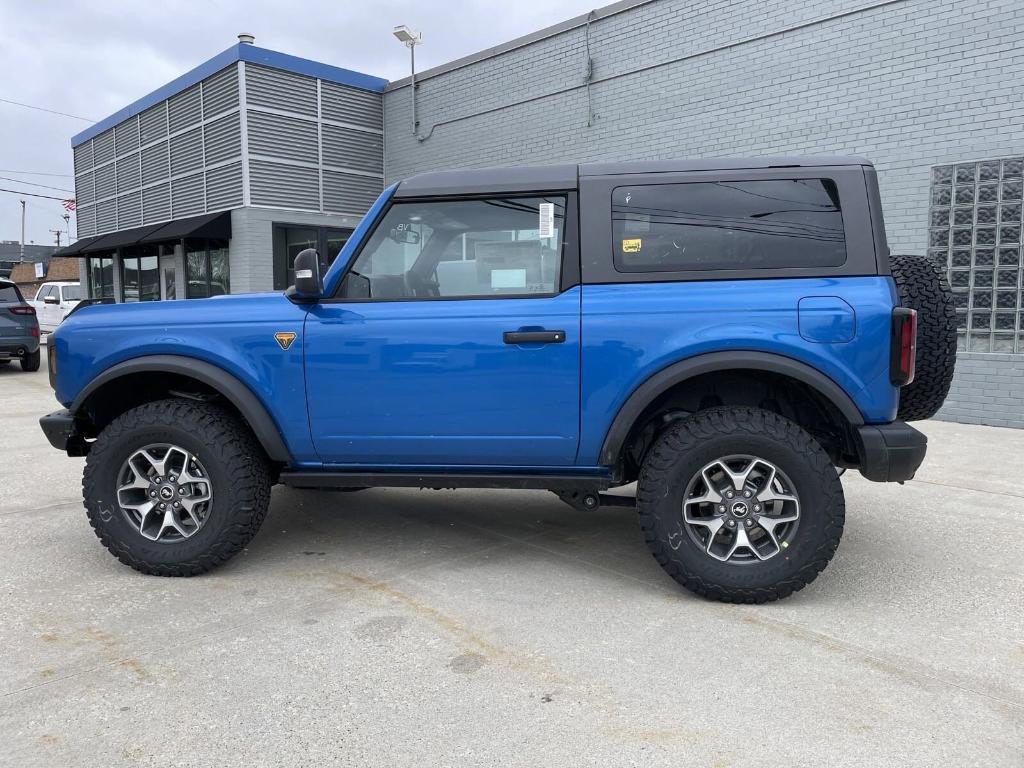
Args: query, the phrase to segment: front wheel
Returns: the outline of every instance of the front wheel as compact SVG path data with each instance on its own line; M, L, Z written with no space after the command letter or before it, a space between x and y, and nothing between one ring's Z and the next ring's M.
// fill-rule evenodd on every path
M257 532L269 508L270 472L264 452L249 430L231 413L215 405L180 399L166 399L134 407L113 420L100 434L87 455L82 491L89 520L102 543L123 563L145 573L163 576L187 576L202 573L222 564L243 549Z
M639 479L637 499L641 525L651 552L666 571L683 586L707 598L740 603L761 603L785 597L809 584L829 562L838 545L844 525L845 511L842 487L831 461L819 444L798 425L772 412L750 407L720 407L702 411L673 425L658 439L645 458Z

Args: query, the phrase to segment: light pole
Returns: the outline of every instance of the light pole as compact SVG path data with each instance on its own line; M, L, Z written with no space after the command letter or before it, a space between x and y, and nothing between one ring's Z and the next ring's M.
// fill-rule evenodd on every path
M25 228L25 220L26 200L20 200L21 208L21 238L19 260L24 261Z
M410 49L410 56L411 74L410 79L412 114L412 135L418 136L418 122L416 114L416 92L415 69L415 46L422 42L422 32L414 32L405 25L398 25L393 30L394 36Z
M70 226L69 224L70 214L66 213L62 216L63 220L64 218L67 235L67 241L70 246L71 241L70 232Z

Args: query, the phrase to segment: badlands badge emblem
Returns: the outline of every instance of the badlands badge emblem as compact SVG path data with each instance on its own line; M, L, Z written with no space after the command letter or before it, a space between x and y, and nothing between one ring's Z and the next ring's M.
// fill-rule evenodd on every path
M274 337L282 350L288 350L296 337L296 333L292 332L282 332L284 331L274 333Z

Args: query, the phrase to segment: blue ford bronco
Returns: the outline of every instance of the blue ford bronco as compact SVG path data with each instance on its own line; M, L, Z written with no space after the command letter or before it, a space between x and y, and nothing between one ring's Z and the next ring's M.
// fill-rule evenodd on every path
M70 315L49 342L47 365L61 410L40 419L53 446L86 460L83 485L86 513L101 542L122 562L144 573L171 576L200 574L228 560L251 541L266 515L272 484L349 490L375 486L547 489L583 512L608 504L636 506L644 538L658 563L680 584L711 599L750 603L782 598L812 582L834 554L845 522L841 471L856 467L868 480L902 482L912 477L925 456L926 438L905 422L933 416L947 394L955 358L955 309L941 269L920 257L889 255L874 167L857 157L599 163L422 173L384 190L329 268L312 249L294 258L294 285L282 294L236 295L203 300L86 306ZM636 482L636 499L603 491Z

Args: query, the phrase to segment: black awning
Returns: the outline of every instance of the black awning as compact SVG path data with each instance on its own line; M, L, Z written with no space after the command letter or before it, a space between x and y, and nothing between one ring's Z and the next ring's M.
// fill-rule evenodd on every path
M155 242L163 240L175 240L185 237L230 239L231 235L231 219L229 210L224 212L215 213L173 221L164 225L159 229L141 238L138 242Z
M97 236L90 236L79 239L74 243L64 248L53 254L54 257L75 256L79 255L88 245L100 238Z
M164 241L177 241L184 237L211 238L220 238L227 239L231 237L230 212L226 211L124 230L82 240L69 247L78 249L74 253L97 252L142 243L154 243Z
M89 251L105 250L137 244L150 234L165 227L167 223L163 223L116 231L100 237L88 245L84 250Z

